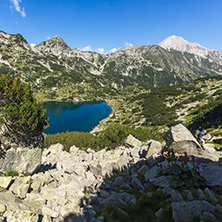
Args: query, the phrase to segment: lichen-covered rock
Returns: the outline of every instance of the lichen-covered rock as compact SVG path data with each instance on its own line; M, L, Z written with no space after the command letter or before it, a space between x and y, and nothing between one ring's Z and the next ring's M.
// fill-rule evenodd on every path
M26 148L22 148L20 147L16 149L12 148L7 151L5 155L5 158L0 158L0 172L5 173L11 169L15 170L20 173L25 173L32 174L36 172L40 167L41 163L42 151L40 148L32 148L34 149Z
M202 150L201 146L200 145L189 130L184 126L182 124L178 124L178 125L171 127L169 131L167 132L166 137L166 146L169 147L174 150L174 152L178 153L179 154L184 154L185 152L189 155L200 155Z

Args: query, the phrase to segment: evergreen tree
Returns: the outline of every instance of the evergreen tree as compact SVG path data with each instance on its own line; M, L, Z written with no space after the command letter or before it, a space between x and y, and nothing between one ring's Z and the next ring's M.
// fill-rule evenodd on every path
M47 110L43 109L33 96L33 93L30 87L30 85L26 85L22 84L19 78L12 79L10 73L6 75L0 75L0 122L4 127L6 135L10 136L11 138L15 138L18 140L24 139L41 134L49 125L48 123L49 121L47 117Z

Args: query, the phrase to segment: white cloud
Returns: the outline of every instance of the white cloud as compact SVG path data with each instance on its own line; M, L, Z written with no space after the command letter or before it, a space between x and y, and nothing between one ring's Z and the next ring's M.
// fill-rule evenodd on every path
M112 48L110 51L110 53L113 53L117 51L117 48Z
M95 51L98 53L103 54L105 50L102 48L97 48Z
M35 43L31 43L30 45L31 47L35 47L37 45Z
M125 43L126 47L132 47L133 45L133 44L126 42Z
M21 0L11 0L12 3L15 9L15 10L19 12L23 18L27 16L26 15L24 8L23 7L22 11L19 5L20 2L21 4Z
M92 51L92 49L90 45L89 45L87 46L86 46L82 48L81 48L78 50L85 51Z

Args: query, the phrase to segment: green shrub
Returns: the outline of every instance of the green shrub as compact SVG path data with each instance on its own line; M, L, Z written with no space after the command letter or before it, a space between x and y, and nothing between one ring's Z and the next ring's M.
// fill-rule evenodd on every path
M19 176L19 174L16 170L12 170L12 169L8 171L5 173L5 176L13 176L11 177Z
M48 124L47 112L40 105L33 96L33 93L29 85L24 86L21 82L19 78L13 80L10 74L5 75L0 75L0 123L4 124L8 131L7 132L11 138L15 136L17 139L20 137L32 136L40 133L46 129L49 125Z

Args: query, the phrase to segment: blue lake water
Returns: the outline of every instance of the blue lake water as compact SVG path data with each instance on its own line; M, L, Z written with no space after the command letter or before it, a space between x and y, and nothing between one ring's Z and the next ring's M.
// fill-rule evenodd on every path
M48 114L50 127L45 131L48 134L54 134L60 132L72 131L87 132L91 131L94 127L98 125L101 120L107 117L112 113L112 109L106 102L82 103L75 103L55 102L46 102L42 104L43 108L46 108Z

